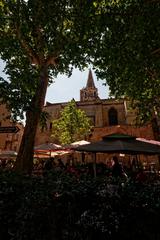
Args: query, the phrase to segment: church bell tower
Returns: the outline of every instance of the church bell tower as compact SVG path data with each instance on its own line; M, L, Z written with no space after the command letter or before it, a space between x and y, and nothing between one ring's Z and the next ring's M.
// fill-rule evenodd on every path
M91 68L89 71L88 78L87 82L86 87L80 90L80 101L94 101L98 99L99 99L98 92L97 88L95 86L92 73Z

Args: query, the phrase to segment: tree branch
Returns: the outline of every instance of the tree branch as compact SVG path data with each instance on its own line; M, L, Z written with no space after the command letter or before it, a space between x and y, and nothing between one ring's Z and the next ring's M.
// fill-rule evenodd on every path
M15 26L16 30L16 34L20 43L22 47L26 52L29 58L31 63L34 64L38 65L40 64L40 60L36 53L34 53L33 49L32 49L23 37L21 33L20 28L16 22Z
M52 65L55 67L57 66L57 60L59 59L59 54L55 54L58 55L58 56L55 57L54 54L49 56L48 56L46 60L46 64L47 66Z

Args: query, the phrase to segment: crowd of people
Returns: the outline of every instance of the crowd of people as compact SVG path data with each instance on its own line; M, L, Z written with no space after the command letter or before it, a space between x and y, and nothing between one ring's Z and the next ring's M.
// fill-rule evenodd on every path
M37 175L41 175L46 176L52 171L63 172L61 171L68 173L73 174L78 177L83 174L84 175L89 175L94 177L95 175L95 169L92 162L88 163L74 164L74 161L69 161L64 163L61 159L62 158L55 158L51 157L46 160L47 159L40 159L35 162L33 168L33 173ZM142 167L137 163L136 159L132 159L132 161L129 167L125 165L122 164L119 160L117 156L113 156L110 167L103 163L97 163L96 166L96 176L111 176L115 178L120 179L126 180L130 178L140 181L145 181L146 177L146 174ZM8 160L2 159L4 160L0 160L0 169L12 169L14 165L13 161L12 160Z
M127 168L119 161L117 156L113 156L110 167L103 163L97 163L96 166L96 176L111 176L115 178L120 179L126 180L129 178L135 179L139 181L145 181L146 176L145 173L142 168L138 165L137 164L135 159L132 160L132 162L131 166ZM94 177L94 170L93 163L89 163L75 164L70 164L69 162L65 163L59 158L58 159L52 158L48 158L50 159L45 160L41 166L43 176L45 176L53 170L54 171L60 172L64 171L68 173L73 174L78 177L82 174L84 174L89 175Z

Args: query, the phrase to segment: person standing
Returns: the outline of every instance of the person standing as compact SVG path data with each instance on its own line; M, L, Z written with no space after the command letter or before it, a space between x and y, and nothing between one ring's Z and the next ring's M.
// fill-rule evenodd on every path
M43 174L45 176L47 176L49 172L53 169L53 164L54 158L51 158L47 159L44 165Z
M112 172L112 176L117 178L118 177L123 177L124 176L124 172L122 166L119 162L117 157L115 155L113 158Z

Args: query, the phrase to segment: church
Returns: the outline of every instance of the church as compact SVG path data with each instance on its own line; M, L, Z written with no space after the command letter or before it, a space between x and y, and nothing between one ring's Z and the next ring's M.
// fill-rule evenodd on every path
M111 98L107 99L100 99L97 88L96 88L91 69L90 68L88 75L88 79L86 79L86 86L80 90L80 101L76 101L77 108L83 110L90 119L92 123L93 129L92 133L88 137L86 140L93 142L101 139L103 136L114 133L122 133L132 135L138 137L149 139L154 139L152 130L151 125L148 125L141 127L136 126L136 111L130 108L129 100ZM57 139L53 139L52 134L52 121L60 117L60 113L69 102L59 103L53 103L47 102L43 109L43 111L48 113L48 117L47 122L45 127L39 126L37 130L35 141L35 145L44 144L42 143L51 142L58 143Z

